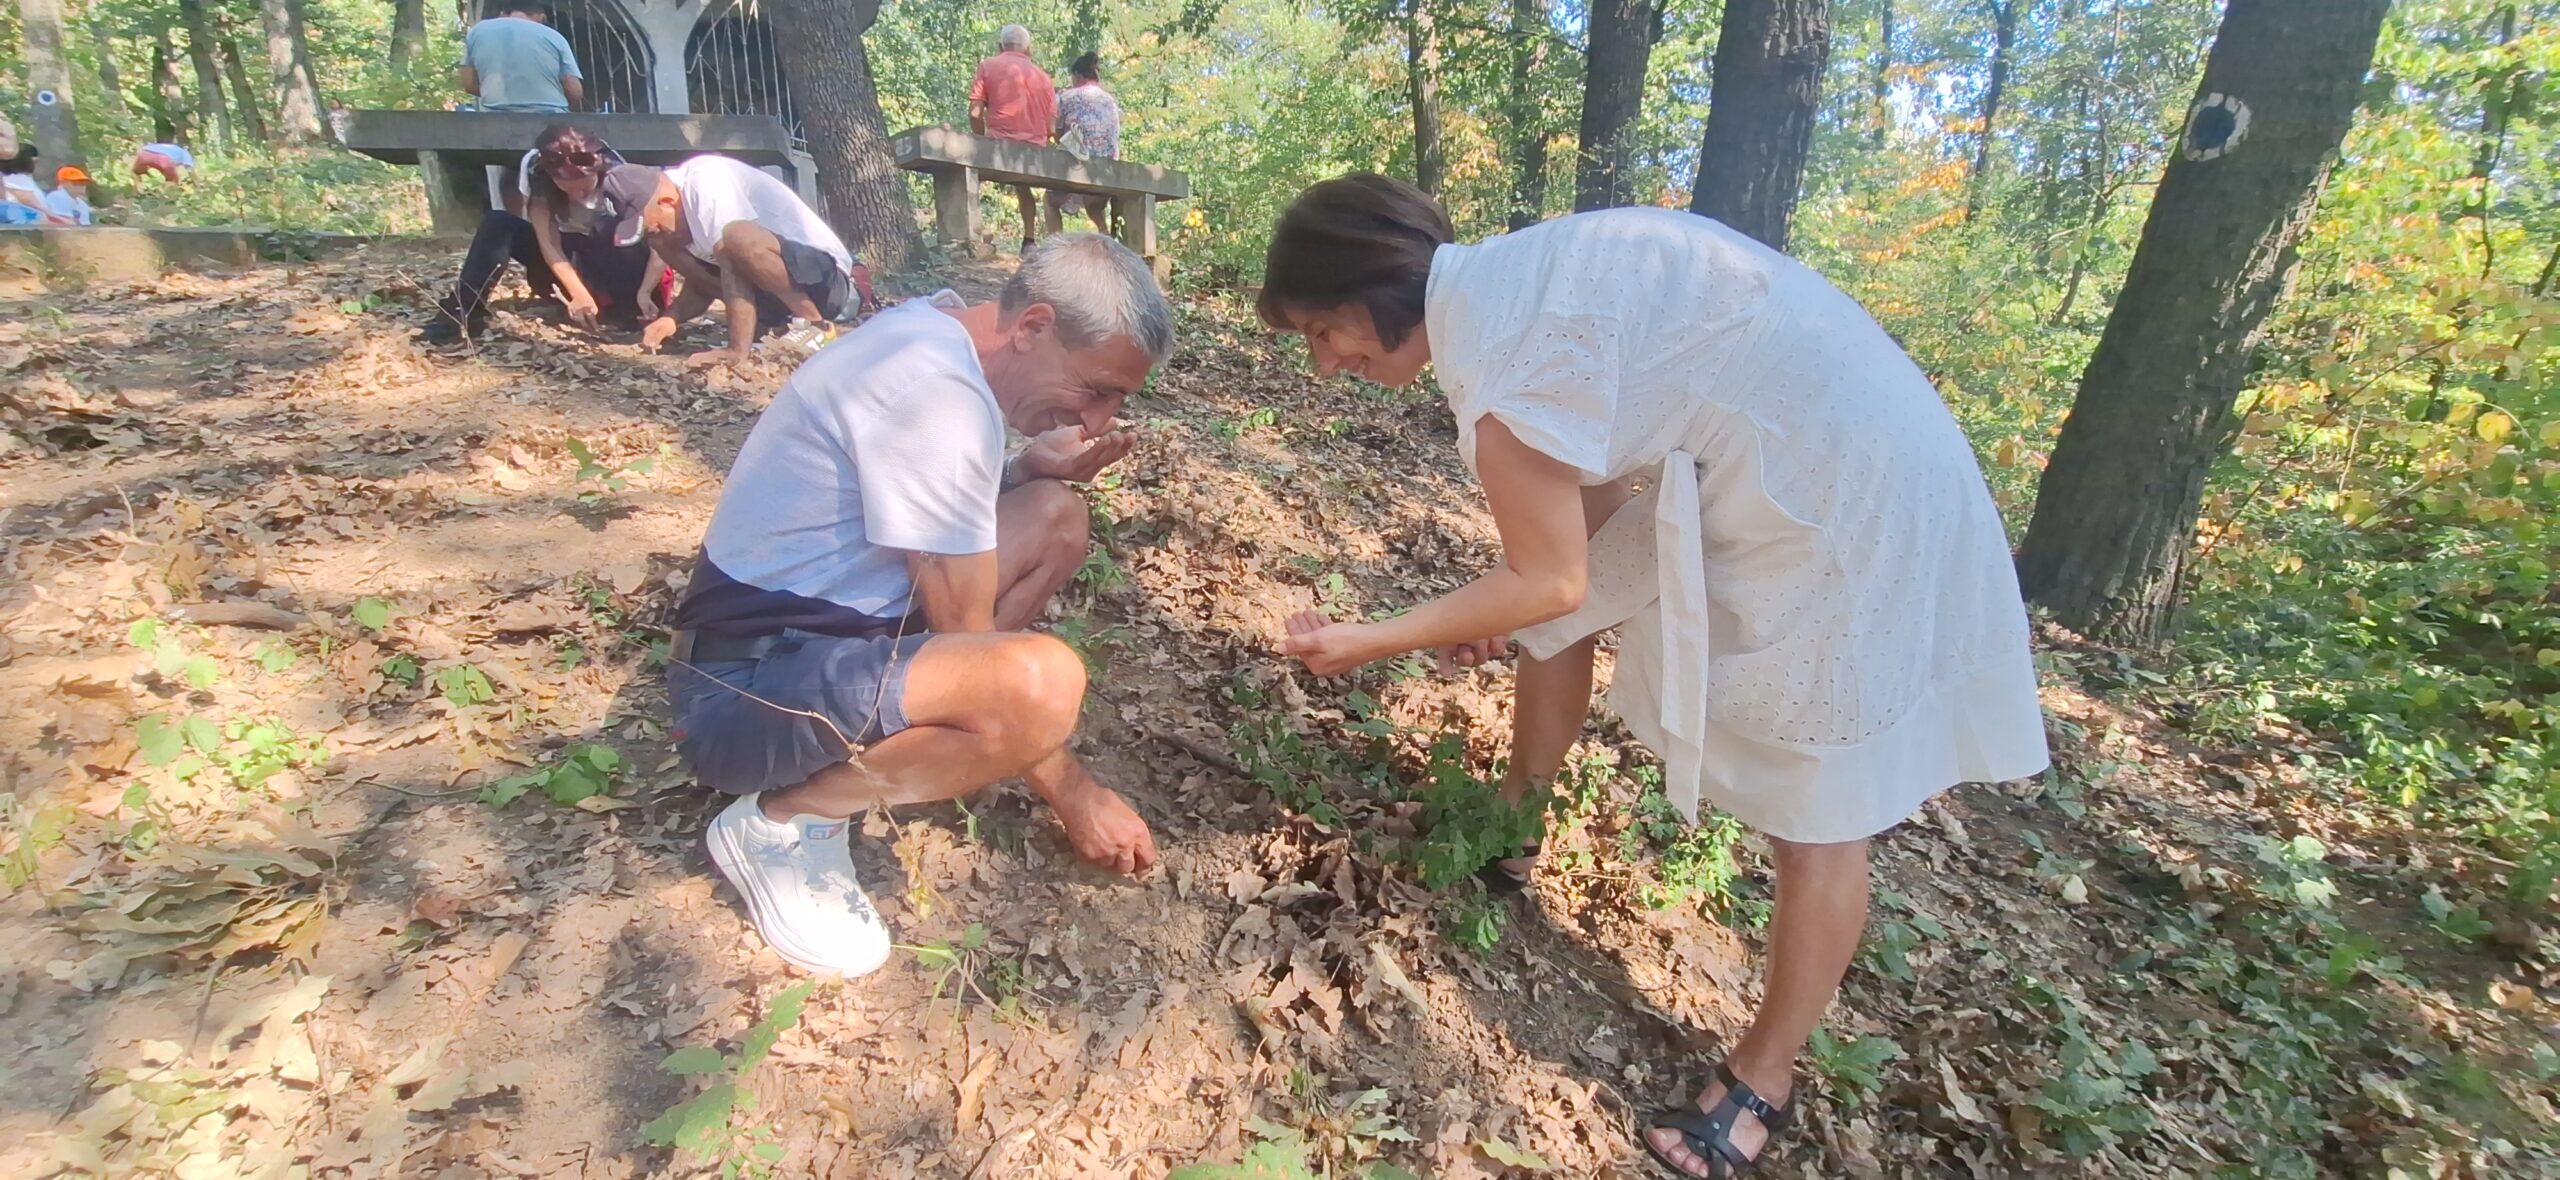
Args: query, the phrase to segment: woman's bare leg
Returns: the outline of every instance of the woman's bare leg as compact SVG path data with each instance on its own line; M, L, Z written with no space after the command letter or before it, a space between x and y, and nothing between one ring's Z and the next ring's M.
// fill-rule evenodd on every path
M1869 841L1805 845L1771 838L1776 888L1763 1004L1753 1023L1725 1059L1734 1074L1772 1105L1783 1105L1791 1095L1794 1063L1836 993L1862 938L1869 902ZM1648 1130L1648 1140L1688 1173L1706 1176L1706 1163L1688 1150L1675 1130ZM1735 1148L1756 1160L1768 1134L1755 1115L1739 1115L1731 1134ZM1713 1109L1726 1087L1712 1081L1696 1100L1700 1109Z

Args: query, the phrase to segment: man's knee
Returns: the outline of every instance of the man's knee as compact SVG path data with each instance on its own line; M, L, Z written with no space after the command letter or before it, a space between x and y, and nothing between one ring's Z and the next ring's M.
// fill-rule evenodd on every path
M1026 497L1038 535L1046 539L1055 552L1080 563L1088 546L1090 527L1090 511L1084 497L1064 481L1041 478L1024 485L1020 492Z
M1075 729L1088 679L1081 658L1062 641L1047 635L1026 633L1012 636L1006 644L995 682L996 713L1001 716L1009 744L1026 758L1044 754L1063 745Z
M780 256L780 240L768 229L752 221L738 221L726 226L713 249L714 258L725 267L767 255Z

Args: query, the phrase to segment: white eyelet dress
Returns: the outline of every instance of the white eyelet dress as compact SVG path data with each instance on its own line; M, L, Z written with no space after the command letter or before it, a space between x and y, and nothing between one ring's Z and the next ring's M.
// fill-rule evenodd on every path
M1862 308L1812 270L1710 219L1668 210L1621 209L1568 216L1472 246L1441 246L1429 274L1425 329L1470 469L1478 422L1493 414L1528 445L1578 469L1586 486L1644 474L1651 485L1593 536L1587 600L1578 611L1513 636L1532 655L1547 659L1580 638L1623 623L1611 706L1664 762L1666 794L1694 820L1702 798L1776 838L1811 844L1852 840L1887 830L1954 783L2026 778L2049 765L2025 616L2002 526L1972 451L1931 383Z

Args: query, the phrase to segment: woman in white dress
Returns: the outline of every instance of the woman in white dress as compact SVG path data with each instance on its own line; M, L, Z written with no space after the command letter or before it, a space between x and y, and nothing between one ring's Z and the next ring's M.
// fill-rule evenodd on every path
M1649 208L1582 213L1464 247L1430 197L1399 181L1362 173L1315 185L1294 202L1275 229L1259 311L1274 328L1303 333L1319 370L1401 387L1431 364L1455 414L1460 453L1481 481L1504 547L1500 566L1452 594L1377 623L1296 617L1282 649L1324 676L1407 651L1439 649L1444 663L1475 664L1520 644L1512 747L1501 789L1513 801L1554 777L1587 719L1597 633L1622 628L1610 705L1663 761L1666 794L1692 818L1710 801L1767 836L1777 878L1764 1004L1695 1104L1662 1114L1643 1141L1656 1158L1687 1175L1737 1174L1787 1122L1794 1063L1833 995L1861 939L1868 903L1868 841L1956 782L2025 778L2048 764L2024 610L2000 521L1969 446L1929 381L1857 303L1802 265L1704 217ZM1487 870L1490 883L1525 882L1533 849Z

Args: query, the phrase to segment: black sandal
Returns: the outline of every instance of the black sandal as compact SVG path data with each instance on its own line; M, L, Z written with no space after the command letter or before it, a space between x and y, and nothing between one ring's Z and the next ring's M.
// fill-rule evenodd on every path
M1538 857L1542 852L1542 842L1532 842L1522 846L1521 851L1514 856L1499 857L1486 861L1476 872L1476 877L1489 890L1498 894L1515 894L1525 891L1532 881L1527 874L1516 873L1504 867L1505 860Z
M1639 1141L1656 1162L1682 1177L1724 1180L1741 1176L1769 1152L1779 1135L1792 1123L1792 1104L1774 1108L1720 1061L1713 1071L1726 1090L1712 1110L1702 1111L1693 1100L1657 1115L1649 1129L1671 1129L1679 1133L1687 1150L1707 1165L1704 1173L1687 1170L1654 1144L1649 1133L1639 1135ZM1756 1156L1744 1156L1732 1141L1731 1132L1739 1115L1747 1111L1758 1118L1768 1134Z

